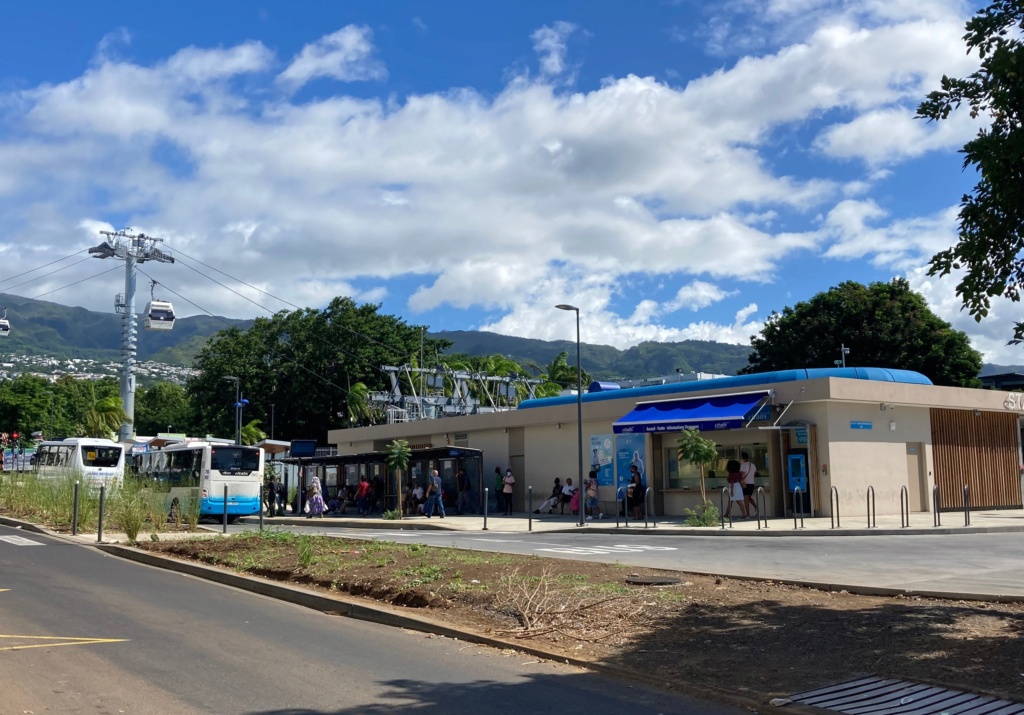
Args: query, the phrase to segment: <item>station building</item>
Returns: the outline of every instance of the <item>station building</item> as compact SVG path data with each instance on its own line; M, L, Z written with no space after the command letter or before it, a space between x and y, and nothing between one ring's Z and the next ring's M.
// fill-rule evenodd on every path
M517 512L527 510L527 486L532 487L534 505L546 498L555 478L578 480L580 446L582 442L584 473L597 469L600 499L607 513L612 513L619 488L628 480L629 465L637 463L653 496L653 507L657 515L680 516L700 503L700 472L694 465L677 460L677 439L684 428L695 428L717 444L718 464L709 465L705 481L708 496L717 504L725 482L725 462L746 453L757 468L757 481L770 517L793 513L828 517L838 506L841 515L864 514L870 492L878 514L900 514L901 504L913 512L962 509L965 487L972 509L1022 508L1021 418L1024 413L1024 393L936 386L917 372L880 368L794 369L790 370L624 389L596 382L586 394L527 400L513 410L329 431L328 439L342 456L384 452L391 441L400 437L419 449L440 449L436 465L446 482L453 483L456 459L444 459L444 447L480 449L482 456L470 475L480 487L494 490L494 468L511 468L517 480L513 503Z

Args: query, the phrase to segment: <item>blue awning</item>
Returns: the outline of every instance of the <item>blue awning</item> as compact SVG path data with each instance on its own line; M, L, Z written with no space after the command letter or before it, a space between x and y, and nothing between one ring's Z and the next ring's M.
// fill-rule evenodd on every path
M770 406L765 399L771 394L766 391L707 396L685 399L644 402L637 403L634 409L613 424L614 433L650 433L673 432L691 428L703 431L741 428L753 419L770 419Z

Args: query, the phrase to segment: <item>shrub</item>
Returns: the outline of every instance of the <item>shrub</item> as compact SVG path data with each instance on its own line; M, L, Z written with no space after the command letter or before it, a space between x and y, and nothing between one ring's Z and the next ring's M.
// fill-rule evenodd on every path
M706 500L703 505L698 506L694 509L684 509L684 513L686 517L685 524L689 526L718 526L721 520L720 513L717 507L710 500Z

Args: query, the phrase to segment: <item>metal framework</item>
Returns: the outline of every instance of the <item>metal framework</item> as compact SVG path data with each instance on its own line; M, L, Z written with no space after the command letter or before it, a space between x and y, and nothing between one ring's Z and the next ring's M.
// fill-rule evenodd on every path
M135 312L136 278L136 266L147 261L174 263L174 258L156 246L164 240L139 233L133 233L131 228L125 228L118 231L99 231L106 237L102 243L87 250L94 258L116 258L125 262L125 292L115 295L115 311L122 315L120 395L128 420L121 425L118 434L120 442L133 438L135 383L134 367L137 353L137 320Z

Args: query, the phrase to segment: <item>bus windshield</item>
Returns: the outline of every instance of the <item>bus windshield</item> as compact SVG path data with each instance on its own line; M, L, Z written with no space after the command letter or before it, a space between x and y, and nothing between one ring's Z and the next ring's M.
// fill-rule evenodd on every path
M211 469L224 472L245 471L255 471L259 469L260 450L256 449L239 447L216 447L211 450Z
M82 462L85 467L104 467L109 468L118 466L122 455L122 448L118 446L86 446L82 448Z

